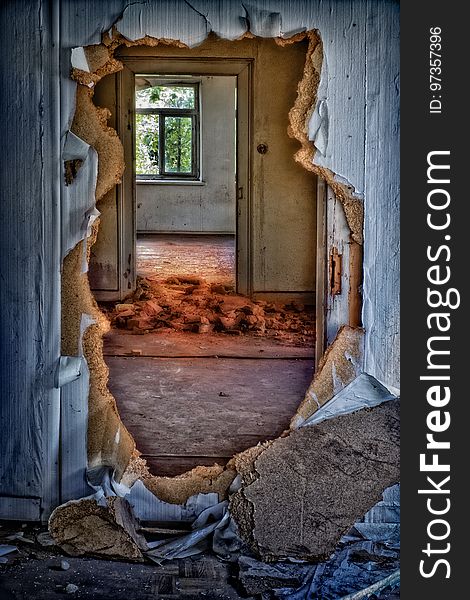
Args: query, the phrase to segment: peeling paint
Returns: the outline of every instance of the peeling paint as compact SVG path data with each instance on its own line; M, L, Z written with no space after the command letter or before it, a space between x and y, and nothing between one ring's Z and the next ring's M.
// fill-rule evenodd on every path
M174 35L175 30L181 32L178 39L189 47L193 47L199 44L206 38L210 31L210 26L206 18L200 13L192 8L190 4L184 0L174 0L171 2L174 18L170 21L162 18L162 7L160 3L143 3L133 2L127 6L121 18L115 24L116 30L126 38L131 41L141 40L147 36L158 39L171 39ZM181 27L181 23L185 23L185 28Z
M282 18L280 12L271 12L270 10L262 9L250 4L243 2L242 5L245 12L245 16L246 30L256 37L267 37L278 38L281 36L282 26Z
M83 47L78 47L76 48L72 48L71 55L71 64L74 69L78 69L86 72L90 72L90 68L88 64L85 52Z
M321 360L314 378L306 393L305 397L291 421L290 428L294 430L299 428L303 422L324 404L351 382L362 372L363 358L363 347L364 331L360 328L344 326L339 330L335 339L327 349Z
M122 70L122 64L114 58L114 51L120 46L169 44L184 47L193 47L205 39L211 30L209 11L198 10L186 2L180 2L181 19L192 24L178 40L171 39L176 25L158 17L158 4L136 2L128 6L112 28L103 35L102 43L74 50L72 78L77 82L75 115L71 128L72 133L95 148L98 154L98 170L96 190L96 200L100 199L119 182L124 168L121 145L114 130L107 126L108 112L93 105L93 88L103 76ZM331 80L327 66L327 56L318 31L306 31L304 26L290 27L291 39L285 38L281 13L246 5L242 5L245 23L236 37L250 36L276 37L276 42L282 45L307 37L309 42L304 75L298 86L297 100L289 115L289 133L302 144L294 159L305 168L325 179L343 205L347 222L354 241L361 245L363 241L363 203L361 194L344 175L336 174L327 167L327 156L331 147L328 94ZM89 458L92 465L101 462L114 466L118 477L126 476L139 459L132 440L123 426L128 440L125 450L119 449L124 443L109 445L102 430L97 438L100 420L105 415L113 415L111 421L120 423L114 400L106 388L107 373L102 354L102 323L90 327L84 336L84 345L90 364L90 425ZM362 359L361 351L362 330L345 328L325 356L320 372L312 383L291 424L292 430L356 376ZM236 461L226 467L199 467L177 478L163 478L151 476L144 464L140 464L141 477L152 491L166 501L181 503L196 492L218 491L223 497L236 473ZM345 338L351 345L348 353L339 350ZM102 407L96 410L95 401Z
M324 54L323 45L318 33L314 31L305 33L309 40L309 44L303 77L298 86L298 92L295 104L289 113L289 134L300 142L302 147L293 158L306 169L315 173L326 181L342 204L345 212L346 220L351 231L353 240L360 244L363 244L363 223L364 215L362 198L355 191L352 185L344 178L323 167L318 165L316 160L318 152L326 153L328 142L328 125L327 86L328 76L326 72L326 58Z
M114 466L116 470L115 477L126 477L127 468L134 469L137 460L139 464L140 476L150 490L163 500L179 504L198 492L206 493L216 491L224 498L237 472L231 462L225 467L199 467L178 477L166 478L151 475L135 449L135 445L127 430L123 426L124 437L118 440L114 435L116 423L120 422L114 399L107 388L108 370L102 355L102 336L107 326L101 321L88 329L83 336L85 355L89 363L90 375L88 450L89 467L102 463ZM108 111L93 105L93 89L87 88L91 84L95 85L103 76L123 69L122 63L114 58L114 51L121 45L155 45L172 43L171 41L148 38L130 41L114 30L112 38L105 44L84 48L84 54L92 70L86 71L74 68L71 77L78 83L76 93L76 109L70 132L70 141L66 149L76 142L80 151L80 141L84 147L87 143L95 149L98 157L98 171L96 179L96 202L120 181L124 167L121 143L115 131L107 126ZM313 90L309 88L310 96L304 96L302 110L298 112L298 119L302 120L305 131L306 116L314 101ZM291 40L276 40L281 46L308 38L316 45L319 37L313 32L301 32ZM87 298L88 312L98 310L93 298ZM72 317L66 300L63 306L65 321ZM85 246L89 250L97 231L98 221L92 235ZM87 281L83 293L89 295L89 285ZM68 287L68 280L63 278L64 286ZM175 42L176 46L183 46L183 42ZM101 419L105 426L100 428Z

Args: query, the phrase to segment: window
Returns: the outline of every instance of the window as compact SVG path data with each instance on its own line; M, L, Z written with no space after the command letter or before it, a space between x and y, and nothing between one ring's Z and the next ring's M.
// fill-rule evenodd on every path
M158 180L167 179L199 179L199 87L197 83L157 83L147 78L140 77L135 81L141 89L136 89L136 117L135 121L136 143L136 178L142 180L154 179Z

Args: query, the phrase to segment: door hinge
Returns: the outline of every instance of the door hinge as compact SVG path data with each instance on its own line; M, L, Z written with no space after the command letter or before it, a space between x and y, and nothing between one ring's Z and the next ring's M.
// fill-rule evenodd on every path
M337 295L341 294L342 263L342 255L338 253L337 248L333 247L331 251L329 264L330 276L330 291L331 295Z
M237 188L237 200L240 200L244 198L244 190L243 186Z

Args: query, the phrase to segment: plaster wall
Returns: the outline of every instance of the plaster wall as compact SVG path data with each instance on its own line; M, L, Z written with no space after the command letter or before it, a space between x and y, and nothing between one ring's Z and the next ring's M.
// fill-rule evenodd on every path
M232 76L207 76L195 78L200 81L201 115L201 181L172 184L168 182L145 182L136 180L136 220L137 232L173 232L234 234L236 230L235 155L235 136L236 78Z

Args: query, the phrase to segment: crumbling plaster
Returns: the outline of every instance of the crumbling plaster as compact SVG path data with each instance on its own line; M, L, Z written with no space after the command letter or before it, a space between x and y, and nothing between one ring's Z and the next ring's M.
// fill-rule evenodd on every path
M341 536L347 532L354 520L360 518L381 496L383 489L395 483L399 478L399 402L395 400L382 403L376 407L324 421L317 425L302 427L288 436L275 440L240 468L242 487L231 497L230 506L231 513L238 523L240 535L263 560L277 560L292 557L318 561L327 559L333 551Z
M136 456L135 445L118 416L114 399L107 389L108 370L102 354L102 336L106 328L91 294L87 277L75 255L80 255L80 243L73 252L66 256L63 280L63 308L64 354L75 354L80 345L82 312L93 316L95 323L90 325L83 335L83 346L90 373L88 439L88 465L104 464L115 467L117 479L121 477L132 456ZM125 168L122 145L115 131L107 125L108 111L94 105L92 100L94 87L101 78L123 68L122 63L114 58L114 52L119 46L171 44L168 39L161 41L148 36L131 42L114 30L104 35L103 43L75 50L72 56L72 77L77 83L75 112L71 127L72 134L94 148L98 155L98 165L95 196L97 204L120 179ZM320 79L322 51L320 39L314 31L296 34L292 39L275 38L280 45L290 44L308 37L308 46L303 77L298 86L296 102L289 114L289 134L302 143L302 149L295 157L303 166L325 177L343 202L347 220L352 226L352 237L362 242L362 201L352 196L349 188L335 180L334 175L327 170L313 165L314 147L307 137L307 123L314 109L316 93ZM188 489L193 493L205 490L209 479L211 492L214 481L224 481L227 488L236 473L230 462L226 469L217 467L194 470L183 479L186 485L182 486L181 478L159 484L163 478L151 477L146 471L143 475L151 487L170 501L187 500L180 490ZM307 417L352 378L348 374L342 378L341 359L350 366L344 355L353 356L356 363L360 363L362 354L353 342L339 351L340 361L333 364L334 371L322 368L322 382L312 384L315 390L326 386L326 392L316 394L311 387L292 422L296 425ZM69 331L75 322L72 346ZM75 303L70 301L70 290L74 290ZM72 260L76 266L75 270L67 268ZM353 365L352 373L357 373L357 365ZM84 302L83 306L77 307L79 300ZM99 219L93 227L96 232Z
M159 17L159 3L145 4L136 3L127 7L112 29L103 34L101 43L83 47L77 47L72 50L72 78L77 82L76 107L70 131L98 151L98 168L96 190L97 201L120 180L124 167L122 147L115 132L107 126L107 111L95 106L92 101L94 87L101 78L122 68L122 64L114 58L114 50L120 46L172 44L180 47L197 45L203 41L210 31L207 15L192 16L188 21L191 25L189 32L174 41L171 32L175 30L174 22L169 30ZM299 83L297 99L289 114L289 134L302 144L295 156L296 160L325 179L342 203L353 241L363 243L363 203L361 189L357 191L344 174L335 174L327 165L330 126L327 107L327 88L329 75L326 68L327 60L318 34L302 27L289 36L283 34L280 14L254 9L253 13L244 5L246 27L238 37L257 35L264 37L274 37L279 44L288 44L307 37L309 42L303 78ZM90 326L84 337L85 355L91 367L89 404L88 455L90 464L109 464L115 468L117 476L121 477L130 459L137 456L134 443L125 443L130 437L118 418L114 400L105 387L108 375L102 355L102 327L98 316L95 324ZM326 355L317 375L291 424L295 428L348 383L361 371L362 345L355 340L362 339L362 331L351 328L342 330ZM186 499L180 492L186 487L176 482L175 496L171 493L172 483L165 481L164 492L156 482L162 478L151 478L144 468L142 475L170 501ZM209 474L210 486L228 471L233 477L224 477L227 486L236 473L230 462L227 468ZM207 481L207 469L202 473L185 474L185 483ZM185 1L180 18L186 19L192 9ZM68 302L64 302L64 322L69 322ZM202 491L198 486L188 485L191 492ZM349 23L351 29L357 26L351 19ZM68 282L64 280L64 291L68 289ZM80 344L80 339L76 336L75 345ZM108 433L103 435L103 423ZM85 294L90 297L88 285Z
M308 138L316 148L315 154L299 157L330 176L330 182L357 206L356 199L363 199L365 208L364 310L366 370L391 388L398 389L398 312L397 308L398 280L397 139L398 5L395 1L299 1L295 3L261 0L245 4L223 0L164 2L127 2L112 0L106 3L77 0L72 3L51 2L52 24L44 18L44 7L39 4L19 16L11 15L21 32L28 32L37 73L46 67L52 75L49 81L57 81L61 71L60 94L52 84L49 90L43 80L31 79L31 86L17 93L26 99L29 89L51 118L52 126L45 129L31 112L31 128L40 142L42 161L34 172L40 174L39 185L28 190L26 177L23 199L30 198L33 188L41 199L52 188L52 203L43 202L39 224L43 223L44 231L51 231L47 218L58 229L58 186L63 174L58 158L58 133L66 146L75 109L76 87L69 77L71 49L99 44L114 23L117 31L131 38L177 39L190 47L200 42L211 31L225 39L236 39L247 34L284 39L305 31L318 30L323 40L322 71L318 82L317 99L308 127ZM25 461L20 460L24 475L20 480L9 470L3 470L6 491L18 499L16 515L45 515L55 504L58 493L51 491L59 482L55 457L58 444L58 392L51 380L58 363L57 342L53 331L42 340L34 365L45 363L40 384L43 404L33 403L36 413L25 421L28 430L39 432L41 421L47 424L48 436L37 433L31 436L38 465L33 474L28 474ZM90 182L96 181L97 154L91 146L80 158L83 162L72 185L61 187L62 220L63 254L68 254L63 270L86 251L83 244L77 249L69 240L86 238L92 221L94 198L89 198ZM44 269L57 273L58 257L36 230L31 232L30 239L22 233L23 248L32 248L31 257L37 256L34 242L42 249L45 261L38 265L30 264L32 277L23 283L26 291L34 287L36 296L48 315L57 314L57 280L45 290ZM67 493L78 498L84 489L76 474L84 470L81 448L72 447L69 435L62 439L64 455L71 454L64 479L73 479ZM77 414L86 411L87 391L83 385L74 410L63 409L62 431L76 430ZM34 495L38 502L30 502L29 480L40 481L40 471L47 472L46 491L35 485ZM28 345L27 331L12 320L19 344ZM134 454L125 476L130 473L146 475ZM102 48L89 58L92 68L102 68L100 55L106 56ZM81 271L75 273L77 285L85 281L86 264L81 259ZM18 158L31 155L32 149L14 149ZM80 338L75 332L73 352L81 352ZM97 111L96 115L105 136L107 125ZM80 177L88 194L78 194ZM210 490L217 478L210 476L206 485ZM85 439L85 431L76 432L75 440ZM12 436L11 448L22 433ZM18 370L12 368L6 385ZM12 38L12 32L5 31L5 40ZM355 228L351 217L348 221L352 232ZM303 143L301 151L312 152ZM115 458L105 458L118 467ZM60 105L60 123L52 117L59 114ZM19 230L12 220L12 232ZM24 451L31 466L29 450ZM12 394L12 403L20 399ZM10 134L9 139L23 139Z

